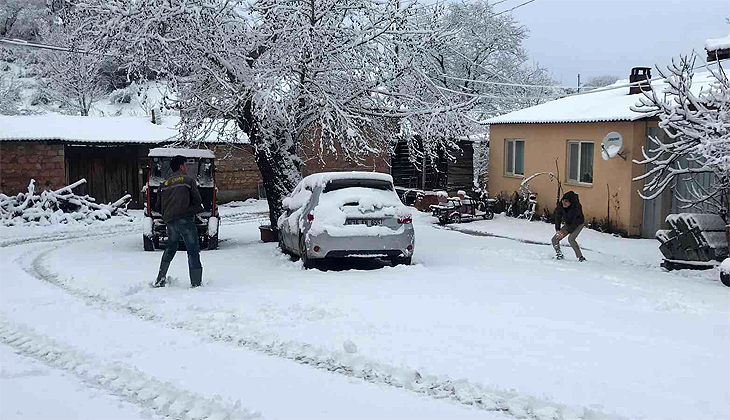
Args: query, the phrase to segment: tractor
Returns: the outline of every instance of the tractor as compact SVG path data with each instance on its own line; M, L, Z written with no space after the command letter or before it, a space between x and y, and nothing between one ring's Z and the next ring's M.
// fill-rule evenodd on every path
M188 176L195 178L203 203L204 211L196 215L195 218L201 249L215 250L218 245L219 214L216 201L215 164L215 155L211 150L203 149L166 148L152 148L148 155L147 182L141 191L145 195L144 206L143 243L145 251L153 251L160 248L160 242L167 238L167 230L161 214L154 210L160 185L171 175L170 162L174 156L183 156L187 158ZM181 239L179 247L185 247Z

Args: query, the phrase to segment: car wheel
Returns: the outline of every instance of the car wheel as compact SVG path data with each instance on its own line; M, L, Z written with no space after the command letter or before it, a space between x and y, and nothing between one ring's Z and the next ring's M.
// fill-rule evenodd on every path
M390 264L393 268L394 267L398 265L411 265L412 260L412 256L409 257L395 257L390 259Z
M723 284L728 287L730 287L730 273L722 272L721 270L720 275L720 279Z
M218 234L208 238L208 242L207 249L210 250L214 250L218 248Z
M300 257L302 262L305 269L309 269L313 268L313 262L308 256L306 248L305 240L305 236L301 234L299 244Z
M149 236L143 235L143 242L144 250L147 251L154 251L155 249L153 240L148 237Z
M486 220L492 220L494 216L494 214L493 210L489 209L486 209L485 213L482 217Z
M154 235L153 238L152 242L153 242L154 249L160 249L159 237L158 235Z
M459 213L457 213L452 216L452 220L450 220L454 223L461 223L461 214Z

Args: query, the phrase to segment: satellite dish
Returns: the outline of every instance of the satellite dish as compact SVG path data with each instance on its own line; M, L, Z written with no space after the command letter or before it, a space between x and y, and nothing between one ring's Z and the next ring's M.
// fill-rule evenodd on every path
M622 135L616 132L609 132L603 139L601 143L601 156L604 161L607 161L614 158L619 155L623 148L623 140Z

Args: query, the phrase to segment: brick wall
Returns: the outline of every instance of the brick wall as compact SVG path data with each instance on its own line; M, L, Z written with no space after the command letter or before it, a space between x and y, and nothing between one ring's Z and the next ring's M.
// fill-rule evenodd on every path
M0 146L0 192L9 195L25 192L31 179L35 179L36 190L41 191L47 189L57 189L67 185L65 166L64 145L45 142L21 141L1 141Z
M390 173L389 160L387 153L380 155L369 155L363 161L355 162L346 160L339 146L336 146L337 154L329 153L325 153L322 159L318 156L317 150L311 147L303 146L300 150L301 158L306 162L302 170L302 175L306 176L314 173L332 171L357 171Z
M244 200L248 198L258 198L258 186L261 182L261 178L253 154L253 148L250 146L238 146L218 145L213 150L216 156L216 184L218 188L217 198L219 202L223 203L236 200Z

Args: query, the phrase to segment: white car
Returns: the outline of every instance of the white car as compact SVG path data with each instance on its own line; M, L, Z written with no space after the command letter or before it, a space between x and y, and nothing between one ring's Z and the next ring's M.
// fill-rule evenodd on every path
M401 202L394 188L392 177L388 174L365 172L330 172L310 175L303 179L290 195L283 202L285 213L278 219L279 244L283 251L301 258L306 269L312 267L315 262L327 258L357 257L386 258L393 264L410 264L414 250L414 232L411 213Z

